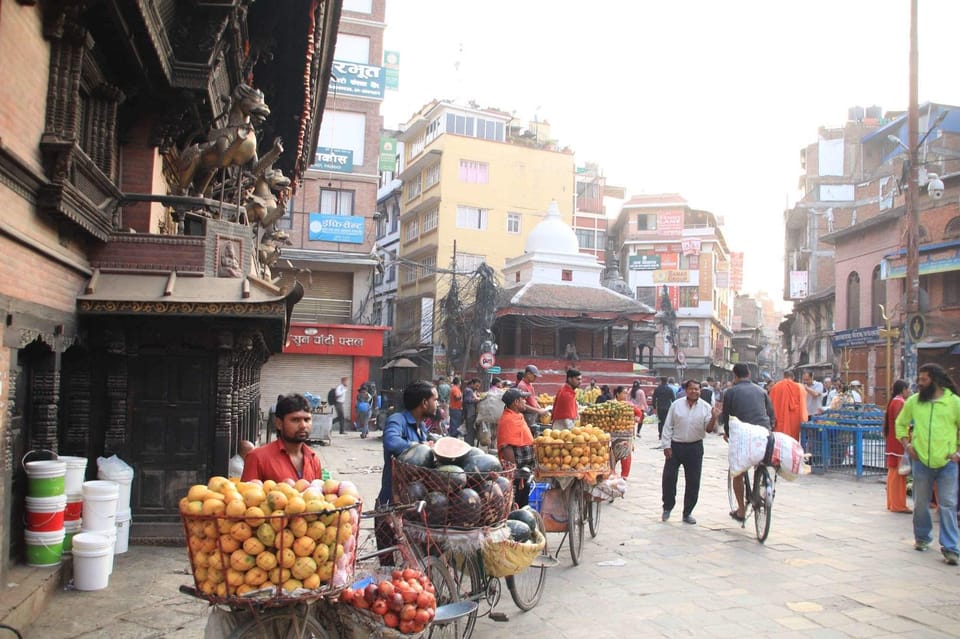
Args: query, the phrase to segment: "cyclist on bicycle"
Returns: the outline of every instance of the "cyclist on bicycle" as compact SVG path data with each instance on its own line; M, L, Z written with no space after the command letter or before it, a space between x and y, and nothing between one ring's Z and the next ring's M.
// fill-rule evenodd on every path
M729 418L733 416L743 422L764 426L771 431L775 423L774 411L770 398L762 388L751 381L749 369L746 364L738 363L733 366L734 382L733 386L726 390L723 397L720 422L724 428L724 439L728 442L729 430ZM745 520L744 485L743 474L733 477L733 487L737 502L737 510L729 513L731 518L741 522Z

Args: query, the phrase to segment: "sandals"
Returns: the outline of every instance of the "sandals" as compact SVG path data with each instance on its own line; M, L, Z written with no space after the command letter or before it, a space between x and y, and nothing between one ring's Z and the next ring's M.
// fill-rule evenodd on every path
M734 510L729 512L729 516L733 519L741 523L744 523L746 519L745 516L741 516L737 515L737 511Z

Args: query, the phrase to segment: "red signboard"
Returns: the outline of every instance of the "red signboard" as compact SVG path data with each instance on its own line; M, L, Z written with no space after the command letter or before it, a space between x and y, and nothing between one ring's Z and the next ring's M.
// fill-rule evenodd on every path
M741 291L743 287L743 278L744 256L744 252L730 252L730 259L731 266L730 273L730 288L736 291Z
M657 229L660 235L681 235L683 230L683 210L677 210L675 211L663 211L659 212L657 221L658 227Z
M479 363L480 367L485 370L490 368L494 366L496 361L494 355L491 353L484 353L480 355Z
M382 356L383 334L389 327L373 326L343 325L292 324L283 351L284 353L322 355L338 355L376 357Z

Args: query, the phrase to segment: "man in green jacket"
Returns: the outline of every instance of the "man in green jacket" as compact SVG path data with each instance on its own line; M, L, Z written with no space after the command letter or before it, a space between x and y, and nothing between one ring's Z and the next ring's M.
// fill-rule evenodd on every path
M907 399L896 421L896 435L912 459L914 509L913 522L916 551L926 550L932 540L932 520L929 506L934 481L937 487L940 526L939 539L944 560L951 565L958 565L958 524L957 519L959 443L960 439L960 394L942 366L930 363L919 367L917 380L918 392Z

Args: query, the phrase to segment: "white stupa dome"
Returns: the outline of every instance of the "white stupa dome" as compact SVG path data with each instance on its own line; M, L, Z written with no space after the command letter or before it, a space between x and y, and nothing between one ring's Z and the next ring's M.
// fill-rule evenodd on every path
M525 253L556 253L574 255L579 254L579 244L575 233L571 227L561 219L559 209L555 200L549 205L546 217L532 229L527 238L524 249Z

